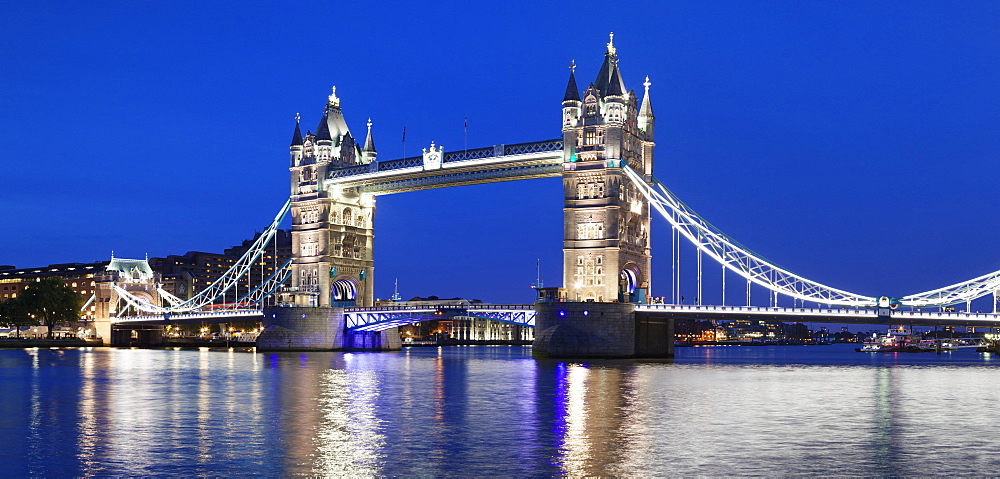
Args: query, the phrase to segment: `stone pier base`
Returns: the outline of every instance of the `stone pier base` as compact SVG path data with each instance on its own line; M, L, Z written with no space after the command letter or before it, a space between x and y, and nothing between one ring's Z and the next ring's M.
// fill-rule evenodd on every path
M539 357L566 358L664 358L673 356L673 325L670 319L657 319L636 314L634 305L629 303L565 302L535 303L536 319L536 330L532 353Z
M105 344L113 347L157 347L163 345L163 339L164 325L116 324L111 327L109 332L110 342L105 341Z
M346 332L344 308L323 307L274 307L264 309L264 329L257 339L257 350L320 350L324 351L339 350L363 350L376 351L401 350L401 341L396 328L381 332Z
M94 326L96 335L101 338L103 346L112 346L112 324L109 319L104 319L102 320L94 320Z

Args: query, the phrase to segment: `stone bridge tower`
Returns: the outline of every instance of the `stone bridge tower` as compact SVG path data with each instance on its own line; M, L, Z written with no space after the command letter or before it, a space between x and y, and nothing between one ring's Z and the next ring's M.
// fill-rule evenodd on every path
M103 271L95 275L94 324L97 336L101 337L105 345L128 345L132 339L129 335L140 329L144 330L143 334L147 334L146 330L155 330L157 339L162 326L157 326L152 328L132 326L123 329L125 337L118 337L122 332L113 330L111 318L123 315L137 315L148 314L129 306L128 302L124 300L115 288L121 288L141 301L149 304L158 306L162 304L162 299L157 287L161 280L158 274L154 273L147 260L138 260L115 258L112 253L112 257Z
M283 292L283 302L301 306L373 306L373 226L375 199L373 195L326 185L324 180L331 170L371 163L376 157L369 119L367 141L362 149L348 130L334 86L316 132L302 135L297 118L290 149L292 240L293 254L291 288Z
M621 166L626 165L650 181L653 166L654 118L650 101L648 76L641 106L633 91L626 90L620 71L612 33L598 77L580 94L575 77L575 65L570 65L570 75L563 102L562 128L564 139L563 181L564 191L564 250L563 283L569 301L626 302L644 302L650 279L651 260L650 241L650 210L648 202L626 177Z

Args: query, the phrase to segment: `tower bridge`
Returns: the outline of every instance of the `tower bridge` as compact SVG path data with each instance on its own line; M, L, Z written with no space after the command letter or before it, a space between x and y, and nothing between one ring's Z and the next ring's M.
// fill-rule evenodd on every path
M163 296L168 305L158 304L115 289L140 315L112 319L121 324L187 319L205 320L259 316L268 326L258 343L276 349L387 348L399 347L392 331L400 324L459 315L488 318L536 328L535 351L556 356L662 356L672 354L672 318L781 320L788 321L1000 326L996 306L989 314L970 314L971 300L992 295L994 306L1000 285L1000 271L927 292L889 298L858 294L818 283L771 263L734 240L700 216L653 176L655 118L647 76L640 96L625 87L616 48L609 41L596 79L580 90L572 63L562 103L561 138L450 151L432 142L417 156L380 161L369 118L364 143L357 142L349 129L334 87L315 132L303 132L297 114L289 151L290 195L287 203L248 254L212 286L188 300ZM377 196L444 187L561 176L563 187L563 287L542 291L547 297L534 305L485 305L455 309L374 307L374 216ZM287 213L291 216L293 259L260 287L243 295L236 303L247 307L226 313L207 313L205 307L215 298L225 295L256 260ZM720 305L681 305L679 265L683 241L695 246L698 296L702 297L701 269L704 258L722 267L722 297ZM670 227L672 272L652 273L650 236L653 218ZM752 306L751 285L768 290L770 307ZM647 304L654 278L658 281L670 304ZM966 312L925 311L965 303ZM275 299L280 307L263 309L264 298ZM802 307L780 308L779 296Z

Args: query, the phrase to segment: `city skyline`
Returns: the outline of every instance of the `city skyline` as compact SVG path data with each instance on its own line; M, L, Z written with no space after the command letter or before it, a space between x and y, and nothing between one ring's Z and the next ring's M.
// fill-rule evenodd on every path
M299 111L303 129L315 129L331 85L336 86L351 133L360 139L370 116L380 161L417 154L434 140L448 151L560 137L559 107L572 59L581 90L596 76L609 32L614 32L626 87L640 93L647 74L657 121L655 175L702 215L740 242L802 276L857 293L903 295L943 286L1000 269L1000 254L987 246L997 231L995 208L1000 192L990 186L989 170L999 153L998 118L997 6L988 3L871 5L717 4L680 3L642 7L643 14L591 21L586 4L573 13L557 7L492 12L488 18L472 6L456 5L445 20L415 6L336 9L340 19L326 33L294 23L302 14L271 6L255 10L212 5L189 17L185 5L136 7L130 11L62 5L0 7L14 25L0 36L11 72L0 77L5 106L0 112L7 183L0 196L10 230L0 241L0 263L26 267L123 257L164 256L192 250L219 251L261 231L288 194L287 146ZM537 259L547 287L561 284L562 188L557 178L444 189L379 197L375 218L375 296L387 299L398 277L403 297L436 295L499 302L530 302ZM670 244L667 222L653 217L653 296L668 295ZM551 22L584 25L579 34L546 27ZM500 29L489 33L475 26L484 21ZM709 302L719 289L705 283ZM302 10L335 10L317 3ZM693 270L693 254L681 268Z

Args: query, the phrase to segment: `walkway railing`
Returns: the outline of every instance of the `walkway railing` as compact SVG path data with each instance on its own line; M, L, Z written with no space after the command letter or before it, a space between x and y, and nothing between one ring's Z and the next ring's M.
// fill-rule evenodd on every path
M865 318L879 318L878 311L874 309L808 308L794 308L747 306L687 305L665 304L643 304L636 306L636 311L645 312L667 312L713 314L726 315L738 314L801 317L805 316L816 317ZM946 321L977 321L993 323L1000 323L1000 314L990 313L955 312L929 312L892 310L887 320L905 322L910 320L917 321L939 320Z
M532 155L548 153L554 155L563 151L563 139L553 139L533 142L504 145L449 152L445 152L442 164L443 169L497 162L516 161L527 155ZM360 165L330 170L327 174L327 181L344 181L358 179L365 177L379 177L390 176L396 173L409 173L423 169L423 156L413 156L404 158L385 161L377 161L367 165Z
M112 318L112 323L145 322L179 322L202 319L211 320L218 320L230 318L234 321L250 320L263 318L263 312L259 309L236 309L231 310L204 312L174 314L168 313L157 315L151 315L135 316Z

